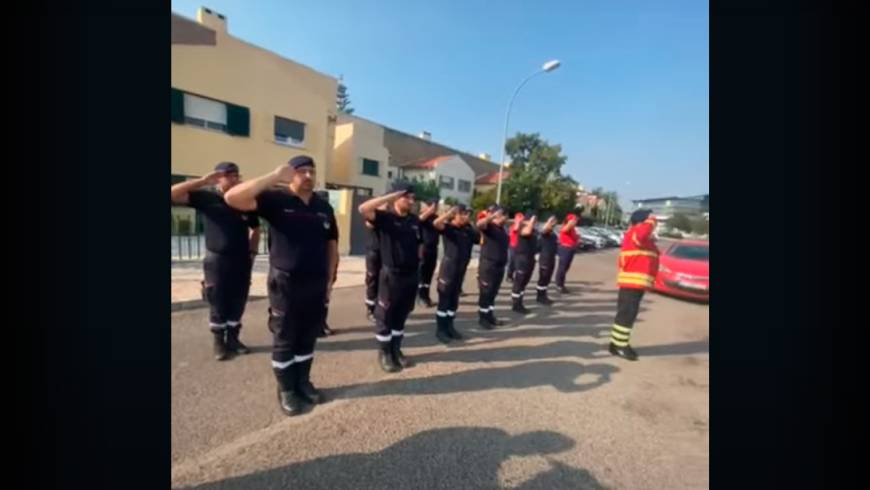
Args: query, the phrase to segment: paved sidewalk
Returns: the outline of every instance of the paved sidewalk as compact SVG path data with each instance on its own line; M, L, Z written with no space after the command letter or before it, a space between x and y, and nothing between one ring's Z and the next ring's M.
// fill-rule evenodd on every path
M202 301L201 292L201 282L203 278L202 261L174 261L171 265L171 294L173 311L184 309L202 307L206 304ZM334 288L344 288L364 285L365 275L365 258L361 256L341 256L339 263L338 277ZM250 295L251 299L263 298L267 296L266 283L268 268L268 256L257 257L254 267ZM469 269L477 268L477 259L473 257Z

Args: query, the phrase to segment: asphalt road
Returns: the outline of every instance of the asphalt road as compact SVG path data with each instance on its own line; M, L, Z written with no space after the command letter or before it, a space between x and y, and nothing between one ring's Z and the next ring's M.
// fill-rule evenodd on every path
M556 488L683 489L708 488L709 323L707 306L648 293L632 341L642 360L632 363L608 355L606 348L615 308L615 251L577 255L568 279L575 295L550 294L557 304L547 308L534 305L534 281L527 290L527 306L534 311L524 318L509 312L509 283L502 287L496 314L512 323L491 332L477 329L476 293L463 298L456 326L469 337L460 345L445 347L434 339L434 310L417 307L408 323L405 350L419 365L390 376L377 368L372 326L364 319L362 287L335 290L329 322L340 334L318 342L312 379L331 399L300 417L287 418L278 410L270 361L265 301L249 302L242 338L255 352L221 363L212 360L206 310L184 311L172 314L172 488L221 489L453 489L486 488L552 489ZM477 293L474 269L466 277L465 291Z

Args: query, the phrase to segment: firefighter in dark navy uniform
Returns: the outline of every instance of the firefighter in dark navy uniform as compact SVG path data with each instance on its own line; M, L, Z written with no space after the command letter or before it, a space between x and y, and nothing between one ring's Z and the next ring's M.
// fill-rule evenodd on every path
M321 403L324 397L312 384L310 377L317 337L322 329L325 312L325 302L330 298L338 263L338 231L333 209L328 202L314 193L315 163L311 156L299 155L269 174L237 186L225 195L227 203L241 211L255 211L270 224L270 267L268 279L269 307L268 326L273 335L272 367L276 377L279 405L286 415L296 415L303 412L308 406Z
M423 246L420 267L419 302L425 306L430 308L434 305L431 299L430 292L431 283L438 258L438 249L440 237L439 232L432 226L437 216L438 204L438 199L431 199L421 205L421 211L419 217L422 233Z
M532 210L522 215L518 216L519 220L515 225L517 227L518 241L514 256L515 268L514 279L512 289L512 308L514 312L525 314L530 313L523 303L524 292L530 280L535 264L535 254L537 250L537 232L535 228L537 218Z
M374 230L378 235L381 258L381 269L379 279L377 304L375 309L376 327L375 335L378 347L378 363L384 371L392 373L413 366L413 362L405 356L401 348L407 318L414 308L419 278L419 263L422 241L419 218L411 212L414 204L414 186L404 181L394 184L392 193L366 201L359 206L358 210L365 219L373 224ZM388 205L387 210L377 209L384 204Z
M476 224L481 236L480 253L478 272L479 300L479 325L485 329L491 329L497 326L503 325L503 321L497 319L494 314L496 298L503 280L506 266L508 260L509 236L505 228L506 217L503 208L498 205L492 205L485 211L480 211Z
M436 336L439 341L446 344L454 340L462 340L463 336L456 330L454 324L456 313L458 308L463 269L467 265L475 239L476 231L469 226L469 210L461 204L452 208L446 213L435 220L433 225L441 234L443 239L444 253L438 273L438 290L439 298L436 313Z
M538 252L539 276L536 288L537 293L536 298L537 303L547 306L553 304L548 295L548 288L555 268L558 242L556 235L553 229L557 221L555 216L551 216L541 229L538 242Z
M214 354L217 360L226 360L232 354L245 354L249 350L239 339L242 318L247 300L251 281L251 271L260 238L259 221L255 213L244 213L232 208L225 202L224 194L241 182L238 165L231 162L224 162L217 165L214 172L206 177L177 184L171 187L171 199L174 204L183 204L197 209L204 218L205 228L206 256L203 263L204 272L203 295L210 307L209 322L214 339L213 344ZM213 184L215 189L204 189Z

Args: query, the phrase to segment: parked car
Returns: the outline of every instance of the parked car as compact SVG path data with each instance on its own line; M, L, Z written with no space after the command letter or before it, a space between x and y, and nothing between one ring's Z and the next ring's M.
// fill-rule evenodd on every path
M685 298L705 301L709 300L709 241L681 240L671 244L660 256L659 267L654 289L659 292Z
M606 241L607 246L612 247L616 247L620 246L622 241L621 237L616 234L610 230L606 228L598 227L590 227L589 230L601 237L603 237Z
M594 246L595 249L602 249L606 247L607 243L606 239L590 231L586 228L580 227L578 231L582 242L589 243Z

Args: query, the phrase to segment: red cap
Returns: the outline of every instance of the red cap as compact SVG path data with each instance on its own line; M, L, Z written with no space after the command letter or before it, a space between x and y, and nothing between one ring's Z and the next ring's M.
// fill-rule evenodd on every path
M577 216L576 215L572 213L568 213L565 217L565 222L572 220L576 221L577 220Z
M521 212L517 212L514 217L515 220L520 220L524 219L524 214Z
M485 210L481 210L477 215L477 220L479 220L483 219L487 217L487 211Z

